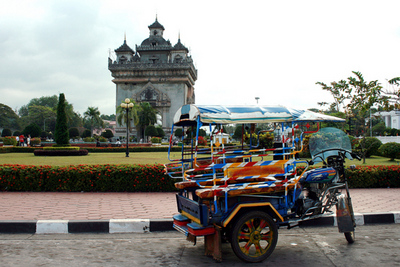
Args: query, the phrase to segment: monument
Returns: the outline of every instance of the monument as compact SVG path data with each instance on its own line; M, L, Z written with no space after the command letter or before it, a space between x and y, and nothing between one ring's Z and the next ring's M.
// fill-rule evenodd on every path
M158 111L160 124L167 135L170 133L173 121L173 117L175 113L182 105L195 103L195 92L194 85L197 78L197 70L194 66L192 58L189 54L189 50L182 44L179 36L176 44L172 46L169 40L164 40L164 34L165 28L160 24L156 18L155 22L149 26L149 37L143 40L141 44L136 46L135 51L129 47L125 37L122 45L118 48L114 50L116 57L114 60L109 57L108 62L108 66L116 86L116 106L119 106L125 98L133 98L136 103L148 102ZM126 136L126 126L116 124L116 136ZM138 139L143 137L143 130L137 128L129 135L136 135Z

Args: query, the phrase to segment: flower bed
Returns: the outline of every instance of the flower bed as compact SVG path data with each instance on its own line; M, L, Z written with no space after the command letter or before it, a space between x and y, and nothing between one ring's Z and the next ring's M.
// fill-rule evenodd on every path
M400 188L400 166L394 165L386 166L380 165L378 166L357 166L354 170L346 169L345 173L348 180L348 184L350 188ZM297 168L297 173L300 174L304 169L304 167Z
M0 166L0 191L28 191L69 192L79 192L83 191L88 192L165 192L176 191L174 184L175 180L171 179L164 174L164 166L160 164L154 165L83 165L62 167L23 165L16 165L6 164Z

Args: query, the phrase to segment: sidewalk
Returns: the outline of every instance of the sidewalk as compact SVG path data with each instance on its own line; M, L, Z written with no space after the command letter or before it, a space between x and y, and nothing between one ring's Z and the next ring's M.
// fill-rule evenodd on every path
M68 193L0 192L0 233L68 233L91 232L103 232L118 233L172 230L172 216L177 213L175 193ZM357 224L380 223L400 223L400 188L389 189L351 189L351 195L355 212L357 216ZM335 222L332 218L328 224Z

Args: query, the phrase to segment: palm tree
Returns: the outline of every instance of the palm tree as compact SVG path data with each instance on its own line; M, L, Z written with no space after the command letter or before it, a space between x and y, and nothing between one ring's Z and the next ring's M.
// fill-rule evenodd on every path
M152 107L149 102L144 102L140 103L140 108L138 111L138 124L142 129L144 134L144 132L147 126L152 125L154 125L157 121L157 110Z
M144 132L147 126L154 125L157 121L157 111L147 102L141 102L138 106L133 99L130 99L131 102L134 103L134 107L129 110L129 128L131 128L130 124L132 120L140 136L144 136ZM117 106L116 112L117 116L117 121L119 125L126 124L127 122L126 114L126 110L120 106ZM124 101L121 102L124 103Z
M91 129L91 135L93 134L93 130L94 126L97 126L104 127L104 123L102 119L100 117L100 112L97 107L88 107L87 111L84 112L84 121L90 124Z
M132 98L131 100L130 98L130 102L134 104L134 107L130 109L129 109L128 113L129 119L129 128L131 132L131 121L133 120L135 126L139 125L138 124L138 113L139 107ZM116 118L119 125L127 124L127 120L126 109L121 107L119 104L116 109L117 118ZM125 103L124 99L121 103Z

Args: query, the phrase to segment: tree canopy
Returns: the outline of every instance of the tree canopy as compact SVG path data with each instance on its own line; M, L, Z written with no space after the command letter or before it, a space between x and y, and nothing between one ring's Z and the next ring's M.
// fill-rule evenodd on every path
M20 129L20 119L16 113L8 106L0 103L0 125L2 128L19 129Z
M384 93L383 88L377 80L370 81L366 81L361 73L353 71L353 76L348 77L346 80L341 80L337 82L331 82L329 86L321 82L317 82L316 84L321 85L323 90L329 91L334 99L333 103L330 104L331 110L338 112L343 108L349 123L349 129L353 135L360 136L360 135L365 139L368 133L368 124L366 124L367 117L370 125L373 122L369 119L372 107L388 110L394 107L390 105L390 98ZM366 143L364 139L360 144L361 148L360 150L365 162L365 158L368 148L364 146Z
M102 127L104 126L104 122L100 117L100 112L97 107L88 107L87 111L84 112L84 121L88 123L89 124L91 129L91 133L93 133L93 128L97 126Z
M61 146L70 144L69 143L69 135L67 123L67 119L65 111L65 96L62 92L59 97L59 101L57 107L57 118L55 131L54 135L56 143Z

